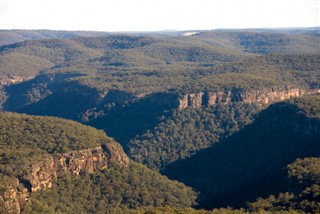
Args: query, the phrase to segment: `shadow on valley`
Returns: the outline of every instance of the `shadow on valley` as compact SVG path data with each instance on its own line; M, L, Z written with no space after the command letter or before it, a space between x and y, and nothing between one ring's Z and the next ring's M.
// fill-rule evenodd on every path
M200 196L199 207L209 209L228 206L235 207L244 207L247 201L253 201L259 197L266 197L272 194L276 195L282 192L288 191L287 186L287 165L298 158L311 157L311 156L320 157L320 122L319 118L312 118L312 109L318 109L313 107L304 109L298 108L295 104L288 101L272 105L267 109L261 112L258 118L254 122L224 141L216 144L210 148L200 152L188 159L178 161L167 166L163 173L172 179L178 180L194 188L201 193Z
M17 84L11 85L5 87L5 92L7 96L3 106L6 111L23 111L19 109L33 109L35 105L41 106L41 101L43 100L61 88L62 88L63 83L66 79L74 77L83 76L82 74L74 73L56 73L54 74L41 74L37 76L33 79ZM37 114L41 114L39 111Z
M176 95L168 93L163 93L156 93L146 96L145 98L139 99L122 106L118 106L106 112L104 112L104 116L99 117L96 119L89 122L87 124L99 129L103 129L110 136L115 138L115 140L124 146L125 150L128 150L127 145L130 139L134 138L137 135L141 135L146 131L155 127L159 122L165 118L169 117L172 113L172 109L177 108L178 104L178 100L176 99Z

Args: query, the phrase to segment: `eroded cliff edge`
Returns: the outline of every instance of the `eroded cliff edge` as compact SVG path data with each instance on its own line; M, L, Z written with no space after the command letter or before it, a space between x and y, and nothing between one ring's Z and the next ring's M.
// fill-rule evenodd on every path
M129 159L119 144L113 143L108 143L95 148L79 150L80 151L74 151L62 154L50 155L44 155L41 159L41 161L37 161L29 165L29 171L26 175L13 179L12 178L6 182L7 184L6 189L0 193L0 213L20 213L21 209L29 202L30 193L44 190L52 187L55 180L60 177L64 176L68 173L74 175L78 175L85 172L88 173L93 173L97 170L102 170L108 167L110 163L116 163L125 166L129 165Z
M187 94L178 99L179 105L178 109L182 110L186 108L194 108L209 107L219 103L226 103L224 104L235 102L252 103L261 106L267 105L287 99L291 98L300 97L304 95L320 94L320 89L308 90L306 89L296 88L289 86L277 86L273 87L257 90L248 90L233 88L233 89L216 92L211 92L207 91L203 92Z

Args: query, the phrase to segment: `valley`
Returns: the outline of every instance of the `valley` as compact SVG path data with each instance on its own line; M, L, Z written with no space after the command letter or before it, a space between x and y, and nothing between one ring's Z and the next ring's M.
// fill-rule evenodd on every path
M80 213L149 213L242 213L259 211L289 213L314 213L320 209L319 199L320 115L320 40L318 32L307 28L296 30L224 30L188 32L118 33L47 31L1 31L0 61L1 65L0 82L0 213L70 213L77 208ZM302 175L301 167L309 169Z

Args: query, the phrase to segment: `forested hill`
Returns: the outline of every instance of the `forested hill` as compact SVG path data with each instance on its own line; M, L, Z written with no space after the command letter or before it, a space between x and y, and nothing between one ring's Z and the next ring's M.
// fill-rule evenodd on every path
M285 169L287 165L298 158L311 157L320 157L320 131L319 133L320 119L319 111L320 103L320 96L311 96L282 102L272 105L267 109L261 112L255 121L227 139L214 145L210 148L198 153L190 158L185 160L178 161L168 166L163 172L171 178L181 181L199 191L201 195L199 205L201 207L210 208L224 206L231 206L235 207L244 206L246 201L253 201L258 197L266 197L271 194L278 195L279 193L288 191L287 186L287 174Z
M65 39L82 36L101 36L108 35L108 33L104 32L82 31L64 31L42 30L0 30L0 35L1 39L0 42L0 46L12 44L29 40L34 40L55 39Z
M1 179L11 185L1 186L2 204L16 204L17 200L8 201L10 191L32 203L22 204L26 213L69 213L77 209L84 213L115 209L122 213L130 209L139 209L143 213L152 210L180 210L196 212L189 207L196 204L196 194L183 184L171 181L148 168L162 172L191 186L200 192L199 207L244 206L247 201L251 201L248 211L262 210L264 201L271 209L284 197L256 199L285 191L287 186L285 168L298 157L319 156L319 98L313 95L320 93L320 38L318 33L309 31L266 31L256 30L225 31L169 32L161 34L108 34L91 32L7 31L6 44L0 47L0 111L25 113L33 115L54 116L77 121L104 131L122 145L116 143L101 131L66 120L49 117L30 116L12 113L1 113L0 131L1 153ZM290 206L300 206L296 199L302 200L310 191L299 190L301 197L294 194ZM293 168L305 163L297 161ZM132 161L128 159L121 146Z
M195 203L196 195L191 189L180 183L171 181L158 173L154 172L139 164L130 161L123 151L121 146L102 132L90 127L84 126L75 122L51 117L39 117L10 113L0 113L0 212L25 213L72 213L76 210L82 213L92 212L96 213L100 210L106 211L113 209L120 211L125 208L132 209L144 206L157 206L188 207Z
M121 143L130 157L152 168L160 169L169 163L189 156L218 142L236 132L252 121L259 110L270 104L287 98L301 96L311 93L319 93L320 83L320 66L319 37L315 34L291 34L275 32L256 32L240 31L214 32L206 31L190 36L180 34L157 36L152 34L142 35L117 34L100 37L74 37L67 39L56 39L34 40L1 46L0 56L3 86L0 86L0 111L12 111L36 115L55 116L75 120L102 129Z
M101 37L76 37L69 39L59 39L59 37L52 39L24 41L24 42L1 46L0 56L2 67L2 74L19 75L24 77L36 75L40 71L54 67L60 70L75 70L88 72L93 71L105 71L120 68L123 70L130 67L131 72L133 67L137 67L141 70L155 69L162 70L167 68L171 70L184 70L191 66L191 68L200 67L209 67L220 62L226 62L235 61L262 54L281 53L319 53L319 37L316 35L301 34L295 35L275 33L231 32L202 32L193 36L185 36L159 37L151 35L112 35Z

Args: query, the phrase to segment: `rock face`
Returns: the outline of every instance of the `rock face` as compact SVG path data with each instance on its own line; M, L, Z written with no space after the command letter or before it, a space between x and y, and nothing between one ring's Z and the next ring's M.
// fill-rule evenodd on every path
M237 89L233 89L221 92L202 92L193 94L189 94L182 97L179 101L179 108L180 110L184 109L188 107L193 108L209 107L219 103L239 102L256 104L260 106L267 105L276 102L295 97L300 97L306 94L319 94L320 90L312 90L308 91L303 89L293 88L288 86L282 87L278 86L265 89L248 91Z
M117 163L125 166L129 164L129 159L124 152L122 148L119 144L111 144L105 144L100 147L95 148L69 152L70 153L59 154L52 156L48 155L41 161L39 161L30 165L30 173L26 176L15 179L14 183L7 187L6 191L0 195L0 213L20 213L21 210L29 200L29 193L40 191L51 188L56 178L62 177L68 173L75 175L79 175L83 172L92 173L96 170L102 170L107 168L110 163Z
M21 207L22 209L25 205L25 204L29 202L29 193L27 189L20 183L18 179L14 179L3 194L0 195L0 213L20 213Z
M23 78L19 76L7 75L3 74L2 76L0 73L0 86L3 85L7 85L14 84L24 81L24 78Z

